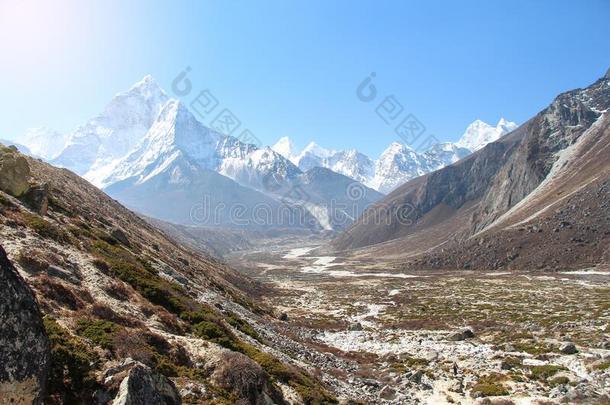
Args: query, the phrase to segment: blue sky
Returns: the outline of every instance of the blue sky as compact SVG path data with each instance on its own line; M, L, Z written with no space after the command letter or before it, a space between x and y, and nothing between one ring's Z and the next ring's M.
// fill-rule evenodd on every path
M288 134L300 148L312 139L329 148L355 147L375 157L397 137L391 128L375 114L375 103L390 94L425 125L428 133L442 140L456 140L467 125L477 117L493 124L502 116L521 123L548 104L559 92L590 84L610 67L610 1L418 1L203 1L197 2L163 1L92 1L60 0L52 2L18 2L0 1L0 138L15 138L27 128L44 125L68 132L100 111L111 97L150 73L170 94L172 79L188 65L194 90L209 88L223 106L230 109L263 143L269 144ZM370 72L375 72L376 101L365 103L356 98L356 87Z

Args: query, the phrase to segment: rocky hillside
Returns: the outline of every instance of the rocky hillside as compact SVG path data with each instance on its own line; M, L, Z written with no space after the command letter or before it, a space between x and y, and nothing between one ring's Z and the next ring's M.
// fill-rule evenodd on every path
M419 257L408 263L426 267L536 268L585 267L608 262L608 239L610 232L610 208L608 204L608 183L610 179L610 120L606 112L610 104L610 74L590 86L561 94L548 107L510 134L452 165L408 182L369 209L359 221L335 241L335 248L342 249L367 248L368 253L395 253L402 257Z
M5 338L19 334L19 338L1 346L0 393L14 392L17 403L29 403L34 398L44 399L47 404L74 403L92 404L197 403L251 404L282 403L331 403L335 401L322 384L286 356L269 346L267 338L259 334L261 326L276 322L266 309L255 303L263 288L213 259L177 244L143 220L73 173L21 155L15 149L0 147L0 229L2 249L0 253L2 299L0 333ZM22 346L30 347L28 359L23 353ZM33 291L40 313L28 289ZM17 369L9 365L19 362Z

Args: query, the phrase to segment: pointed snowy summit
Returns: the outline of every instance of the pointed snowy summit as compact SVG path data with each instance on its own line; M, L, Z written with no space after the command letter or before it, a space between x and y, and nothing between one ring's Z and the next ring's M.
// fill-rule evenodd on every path
M469 149L473 152L482 148L489 143L497 141L501 137L517 128L517 124L502 118L501 118L495 127L478 119L469 125L460 139L456 144L457 146Z
M295 157L294 154L294 145L292 141L288 136L284 136L277 141L271 148L276 152L288 159L291 160Z

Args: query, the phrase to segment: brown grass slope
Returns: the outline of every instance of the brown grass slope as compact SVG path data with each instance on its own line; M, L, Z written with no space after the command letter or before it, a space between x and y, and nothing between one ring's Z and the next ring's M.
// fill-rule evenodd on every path
M45 318L45 325L52 347L46 403L107 403L116 393L120 382L107 378L107 372L129 357L172 379L179 389L186 387L183 402L208 404L261 403L268 399L280 404L284 402L281 392L288 390L307 403L332 403L334 399L317 379L291 364L284 355L283 361L278 360L279 353L256 332L255 325L265 325L272 321L269 311L256 302L264 288L209 256L180 245L84 180L67 170L57 168L28 157L31 187L48 199L48 210L28 192L17 197L0 190L0 243L17 269L34 291ZM226 364L232 353L241 353L238 369ZM0 152L4 157L21 155L0 145ZM6 164L0 174L10 180L18 175L6 170Z

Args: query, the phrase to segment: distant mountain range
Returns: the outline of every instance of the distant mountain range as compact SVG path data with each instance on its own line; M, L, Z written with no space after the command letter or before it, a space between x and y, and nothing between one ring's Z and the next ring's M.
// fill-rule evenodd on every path
M324 167L354 179L382 193L388 193L400 185L411 179L436 170L454 163L517 128L516 124L501 118L495 127L478 119L470 124L458 142L454 143L440 143L434 145L424 152L418 152L408 145L398 142L391 143L376 161L354 149L338 151L331 150L321 147L314 142L309 143L301 152L296 152L290 137L283 137L271 148L288 159L302 170L306 171L314 167Z
M289 138L282 138L272 147L259 147L220 133L201 124L185 105L167 95L151 76L146 76L127 91L116 95L102 112L69 134L61 134L49 128L31 129L19 139L19 147L25 152L74 171L129 207L149 216L181 224L246 228L305 228L315 230L340 230L352 223L370 204L406 181L454 163L486 144L495 140L516 127L514 123L501 119L496 128L477 120L470 125L458 143L438 143L425 152L418 152L406 145L394 141L376 161L355 150L331 151L311 143L297 154Z

